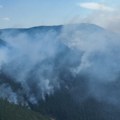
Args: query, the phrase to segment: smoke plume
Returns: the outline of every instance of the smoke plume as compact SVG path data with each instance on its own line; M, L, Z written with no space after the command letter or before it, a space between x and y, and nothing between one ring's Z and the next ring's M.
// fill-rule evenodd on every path
M71 91L72 96L75 97L76 93L80 101L89 97L93 97L99 101L104 101L109 103L114 104L118 103L120 99L119 91L120 91L119 85L120 83L119 79L120 67L120 37L115 33L110 32L104 29L93 24L79 24L73 25L60 26L46 29L38 28L39 30L34 29L34 28L22 30L2 30L0 35L1 41L6 42L0 46L0 89L2 94L0 96L1 98L8 99L8 101L13 102L17 104L21 104L26 105L30 102L36 105L40 99L45 99L45 95L49 95L54 94L55 91L62 88L63 86L67 89ZM79 80L77 87L73 84L71 88L71 83L74 83ZM87 91L83 94L82 92L83 88ZM86 86L82 86L84 82Z

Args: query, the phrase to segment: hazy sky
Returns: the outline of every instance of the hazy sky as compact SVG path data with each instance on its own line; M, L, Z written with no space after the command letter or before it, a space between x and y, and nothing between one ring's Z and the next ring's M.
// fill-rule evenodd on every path
M120 0L0 0L0 28L13 27L28 27L42 25L47 25L64 24L68 23L73 20L78 18L79 17L84 17L88 16L93 12L97 11L106 12L113 12L114 10L119 8L120 4Z

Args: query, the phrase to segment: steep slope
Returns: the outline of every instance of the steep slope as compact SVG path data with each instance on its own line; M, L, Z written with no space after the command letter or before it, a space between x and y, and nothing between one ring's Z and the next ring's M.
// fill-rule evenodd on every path
M49 119L48 118L43 116L38 113L36 113L32 111L27 109L28 108L21 107L17 105L11 104L4 100L0 100L0 120L51 120Z
M28 105L32 110L42 113L42 114L51 116L57 120L120 120L119 110L120 112L120 103L119 105L120 97L119 93L120 89L120 82L119 78L120 68L120 44L119 40L120 38L118 35L98 26L91 24L81 24L79 25L53 26L44 26L36 27L25 29L10 29L0 30L0 38L8 44L1 49L0 50L0 55L2 59L0 62L0 91L2 91L0 95L1 98L6 99L11 102L24 105Z

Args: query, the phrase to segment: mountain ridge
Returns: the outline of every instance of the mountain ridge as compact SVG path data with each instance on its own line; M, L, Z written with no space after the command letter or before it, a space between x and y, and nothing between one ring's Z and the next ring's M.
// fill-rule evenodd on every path
M2 93L0 97L8 100L8 101L16 103L20 105L24 105L29 106L32 110L36 111L45 115L51 116L57 120L99 120L106 120L110 119L119 120L119 106L116 107L116 103L113 103L115 99L119 104L119 95L115 92L119 93L119 87L118 87L120 83L118 79L116 81L116 75L119 71L119 58L120 54L119 49L119 37L115 34L107 30L96 25L83 23L79 25L53 26L47 26L35 27L24 29L8 29L1 31L0 38L7 43L8 46L4 46L4 49L0 48L3 57L0 75L0 89Z

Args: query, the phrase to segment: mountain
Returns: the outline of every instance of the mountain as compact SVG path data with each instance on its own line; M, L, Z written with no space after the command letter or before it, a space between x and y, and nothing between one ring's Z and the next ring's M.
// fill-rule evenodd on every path
M120 120L119 110L120 112L120 103L119 105L120 97L119 93L120 89L120 82L119 78L120 68L120 48L119 35L101 27L93 24L82 23L84 24L77 24L61 26L42 26L30 28L6 29L0 29L0 35L1 43L2 47L0 47L0 91L1 91L0 98L7 100L11 103L17 104L21 106L29 106L30 109L45 116L49 116L57 120Z
M8 102L4 100L0 100L0 120L51 120L48 118L43 116L38 113L34 112L33 111L23 107L20 107L20 106L9 103Z

